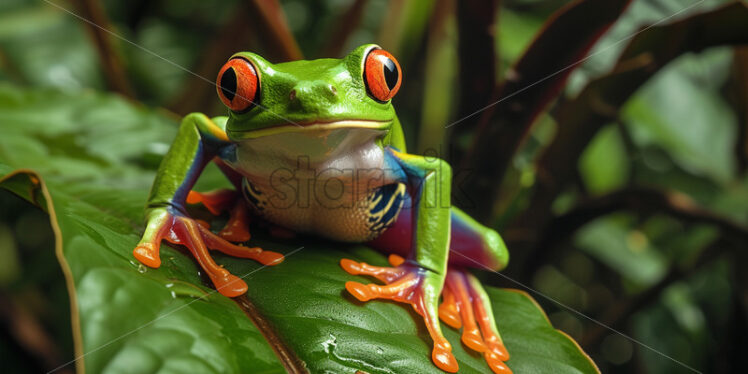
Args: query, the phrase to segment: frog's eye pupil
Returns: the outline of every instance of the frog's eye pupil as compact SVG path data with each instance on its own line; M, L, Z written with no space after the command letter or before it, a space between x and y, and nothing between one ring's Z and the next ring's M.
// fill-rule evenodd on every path
M384 103L390 100L398 91L402 80L400 67L396 59L389 53L380 49L374 49L369 52L365 59L364 66L364 81L369 95L378 102Z
M383 65L384 76L387 85L390 90L393 90L396 86L398 82L399 78L399 74L396 66L394 62L390 59L386 59Z
M223 94L229 101L233 101L236 91L237 85L236 74L233 68L229 67L223 74L221 78L220 85L221 90Z
M236 57L229 60L222 68L219 72L216 81L217 93L222 102L233 112L242 113L247 111L253 107L259 95L259 78L256 70L250 61L241 57Z

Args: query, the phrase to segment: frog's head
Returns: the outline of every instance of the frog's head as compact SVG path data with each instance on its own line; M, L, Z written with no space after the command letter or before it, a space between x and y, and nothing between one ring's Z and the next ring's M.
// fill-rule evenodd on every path
M359 47L342 59L323 59L272 64L256 54L245 52L237 53L222 67L217 78L217 89L219 97L231 112L225 128L231 140L251 139L279 133L344 128L364 128L389 130L395 118L391 100L400 87L402 77L399 65L393 56L376 45L368 44Z

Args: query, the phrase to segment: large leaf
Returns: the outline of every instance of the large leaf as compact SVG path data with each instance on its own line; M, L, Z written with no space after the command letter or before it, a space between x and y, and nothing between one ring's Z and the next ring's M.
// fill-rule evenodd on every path
M79 368L91 372L143 373L156 372L250 372L257 373L304 372L439 372L430 360L430 340L420 320L408 307L388 302L358 303L344 293L344 281L363 278L348 275L337 266L342 256L377 264L386 264L383 256L366 247L335 244L307 237L281 242L257 235L253 243L288 254L285 263L266 269L254 262L216 255L216 260L236 274L245 275L250 288L247 296L231 300L215 292L200 276L194 261L178 248L162 246L162 268L149 270L132 259L131 251L142 231L142 212L157 157L174 133L175 120L117 98L89 93L74 96L51 91L27 91L0 84L0 185L48 210L58 239L56 251L67 279L73 307L73 324ZM499 326L512 357L508 364L517 372L595 373L596 367L574 341L552 327L542 311L527 294L512 290L488 289ZM446 337L453 343L462 373L489 372L480 355L467 352L459 342L459 333L445 326Z

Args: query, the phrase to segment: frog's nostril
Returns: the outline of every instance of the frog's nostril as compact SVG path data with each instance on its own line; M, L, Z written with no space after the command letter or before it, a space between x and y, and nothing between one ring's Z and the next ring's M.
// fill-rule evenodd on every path
M337 89L336 91L335 85L334 87L331 83L329 86L328 84L329 91L334 95L338 94L337 93Z
M292 102L293 101L296 99L297 94L295 89L292 89L289 94L289 98Z

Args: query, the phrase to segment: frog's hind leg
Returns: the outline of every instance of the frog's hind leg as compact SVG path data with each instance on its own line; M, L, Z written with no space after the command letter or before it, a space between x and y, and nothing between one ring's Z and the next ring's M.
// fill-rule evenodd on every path
M462 342L471 349L481 353L494 373L508 374L512 372L504 362L510 358L497 330L490 302L480 283L468 272L466 268L477 268L487 270L499 270L508 264L508 252L500 236L493 230L481 225L454 206L451 210L451 227L449 265L442 294L442 304L438 307L439 318L446 324L455 329L462 329ZM376 239L368 243L371 247L387 252L407 255L410 245L407 240L401 239L411 237L413 228L411 215L401 213L396 222ZM372 275L388 284L388 278L398 277L393 268L375 267L367 264L344 260L341 264L346 271L352 274ZM397 266L391 259L403 259L396 255L390 255L390 261L393 266Z
M246 205L241 196L236 190L228 189L218 189L220 190L202 193L192 190L188 194L186 202L190 204L196 204L201 203L214 215L219 215L225 211L230 209L230 214L229 219L222 230L217 234L221 237L232 242L245 242L249 240L251 236L248 229L250 221L248 211Z
M449 266L457 266L465 268L476 268L484 270L495 271L503 269L509 261L509 253L502 239L496 231L482 225L456 207L451 207L451 232Z
M449 267L442 296L444 300L439 309L440 319L455 329L462 327L462 342L470 348L478 352L482 353L487 363L494 373L501 374L508 374L513 373L505 363L510 357L497 330L489 298L478 280L471 274L464 269Z
M452 212L449 266L442 295L444 300L439 309L442 321L456 329L462 328L462 342L471 349L482 353L487 363L495 373L512 373L504 361L509 360L509 354L503 343L496 326L490 300L479 282L466 268L478 268L484 270L496 271L505 267L509 259L508 252L500 236L495 231L480 224L458 209L453 207Z
M208 192L198 192L194 190L190 190L186 198L186 203L191 204L203 204L207 210L211 212L214 215L219 215L225 211L237 201L238 197L238 193L236 190L228 189L220 189Z

